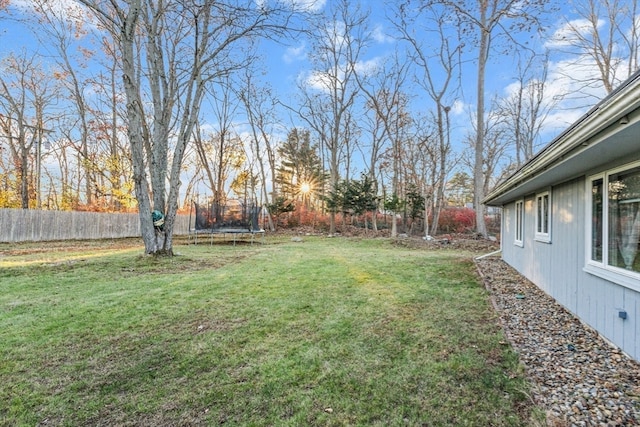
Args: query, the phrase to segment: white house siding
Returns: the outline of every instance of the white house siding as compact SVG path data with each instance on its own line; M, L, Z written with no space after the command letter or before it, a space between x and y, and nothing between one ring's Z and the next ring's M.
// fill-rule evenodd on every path
M501 237L503 259L524 276L530 280L607 339L637 360L640 360L640 320L640 293L631 290L584 272L586 243L585 218L585 177L542 190L551 190L551 243L535 241L535 193L525 197L524 238L522 247L515 244L515 201L504 206L503 224ZM618 315L620 309L626 310L628 319L622 320Z

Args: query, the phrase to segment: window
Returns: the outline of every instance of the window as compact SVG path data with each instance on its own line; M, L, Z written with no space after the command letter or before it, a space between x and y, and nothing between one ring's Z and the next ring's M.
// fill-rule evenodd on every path
M551 241L550 236L550 195L548 191L543 193L538 193L536 196L536 224L535 239L547 243Z
M588 210L590 217L588 224L587 235L589 247L588 253L588 271L623 284L631 284L635 289L640 289L640 259L638 255L640 243L640 164L636 164L591 177L588 181Z
M603 227L603 178L598 178L591 181L591 234L591 259L598 262L602 262L602 249Z
M523 246L524 224L524 200L520 200L515 202L515 244L519 246Z

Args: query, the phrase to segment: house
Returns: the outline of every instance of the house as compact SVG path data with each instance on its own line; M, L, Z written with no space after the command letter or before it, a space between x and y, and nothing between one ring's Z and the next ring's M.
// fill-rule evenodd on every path
M502 257L510 265L611 342L635 359L640 359L640 72L637 72L554 140L538 154L494 189L483 201L489 205L502 207L501 238Z

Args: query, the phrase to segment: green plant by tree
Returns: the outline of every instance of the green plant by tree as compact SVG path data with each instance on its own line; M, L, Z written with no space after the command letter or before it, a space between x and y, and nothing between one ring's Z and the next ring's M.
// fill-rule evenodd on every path
M279 221L283 214L288 213L295 211L295 205L292 201L287 199L283 196L278 196L272 204L267 205L269 212L276 220L276 226L278 225Z
M411 229L413 229L413 226L416 220L424 217L425 207L425 199L420 190L415 184L409 184L406 193L405 211L405 215L411 220Z
M376 210L378 201L375 182L367 175L363 174L361 180L342 180L336 184L325 199L328 209L335 213L341 212L343 215L343 223L349 215L353 221L353 217L359 217L367 212ZM367 227L365 215L365 228Z
M368 175L363 174L360 180L352 180L350 183L348 195L349 195L349 200L355 215L359 216L365 214L367 212L373 212L375 216L378 204L377 187L375 181L371 179ZM366 215L364 215L365 228L368 228Z

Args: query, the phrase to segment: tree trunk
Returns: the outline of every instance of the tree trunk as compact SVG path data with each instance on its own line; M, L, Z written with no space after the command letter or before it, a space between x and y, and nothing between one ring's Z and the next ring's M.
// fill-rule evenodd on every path
M142 106L137 89L135 67L135 57L134 42L136 25L141 6L141 0L131 0L130 9L125 21L120 41L122 54L123 80L127 103L128 133L131 150L131 157L135 192L138 203L139 216L141 225L141 234L147 254L155 254L158 249L155 230L151 214L151 206L145 171L145 156L143 130L143 117Z
M391 236L392 238L396 238L398 233L397 232L397 215L395 211L392 211L392 219Z
M474 150L475 148L474 175L474 205L476 217L476 229L477 233L485 237L487 236L487 230L484 218L484 206L482 202L484 198L484 192L485 178L483 169L484 165L484 154L485 112L484 99L486 64L488 58L489 42L490 33L486 32L484 22L480 29L481 33L478 61L477 92L477 111L476 115L477 129ZM485 15L483 12L483 19Z

